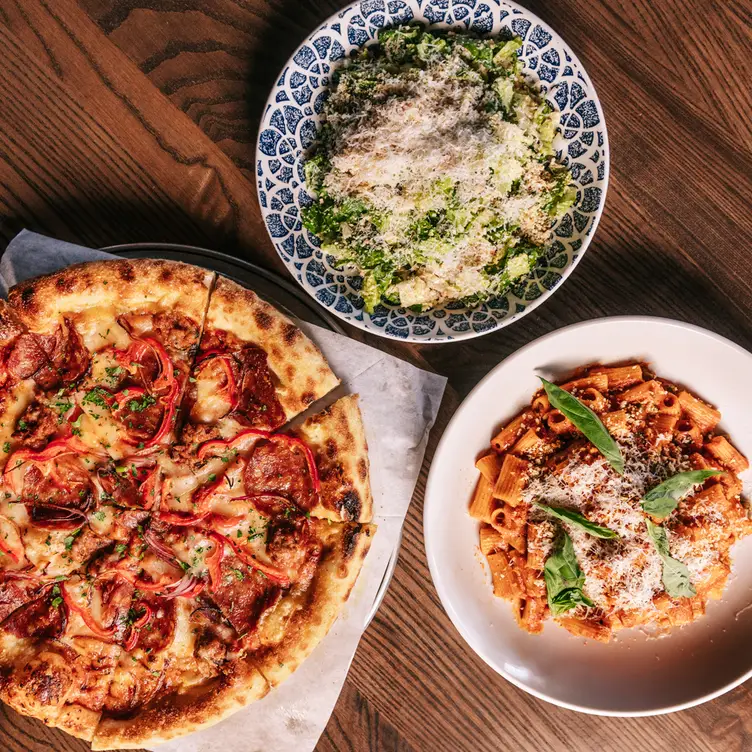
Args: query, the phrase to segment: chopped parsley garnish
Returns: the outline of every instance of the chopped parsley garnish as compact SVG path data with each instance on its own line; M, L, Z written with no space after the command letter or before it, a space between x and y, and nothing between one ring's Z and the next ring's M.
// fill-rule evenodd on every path
M23 420L19 420L18 422L18 426L20 430L25 430L28 428L28 424Z
M208 480L211 482L217 481L216 480L216 475L217 474L213 473L208 476Z
M70 551L72 548L75 540L78 535L80 535L82 528L80 528L74 532L70 535L65 537L64 542L65 547L66 551Z
M11 447L10 443L11 442L5 441L2 448L4 453L9 453L11 449Z
M156 404L156 400L151 394L144 394L141 399L132 399L128 401L127 406L130 411L135 412L142 412L151 406Z
M71 423L71 431L74 436L81 436L81 422L84 415L79 415L77 419Z
M118 555L122 555L126 550L127 549L127 545L123 543L120 543L115 546L115 550Z
M117 383L119 376L124 373L124 369L120 366L112 366L108 367L105 367L105 372L107 377L113 384Z
M59 400L54 403L54 407L59 413L58 423L62 423L64 419L64 415L70 410L74 407L74 403L69 401Z
M107 391L99 387L95 387L85 395L82 401L84 403L90 403L107 410L110 410L110 405L109 400L111 396Z

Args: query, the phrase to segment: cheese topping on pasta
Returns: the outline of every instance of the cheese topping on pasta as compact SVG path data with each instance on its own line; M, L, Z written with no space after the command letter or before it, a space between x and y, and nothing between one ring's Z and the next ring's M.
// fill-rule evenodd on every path
M519 625L531 632L540 632L545 618L551 615L574 634L607 641L617 629L641 626L664 631L702 616L708 598L720 598L730 571L729 552L734 541L752 531L738 473L748 469L748 462L725 437L714 434L721 413L687 391L654 376L643 363L614 367L594 366L558 390L568 401L555 410L545 392L537 394L529 407L507 425L491 442L493 451L476 462L481 475L469 513L481 521L480 546L490 565L495 595L513 601ZM617 467L592 425L599 425L615 443L623 468ZM643 506L650 492L660 488L661 507ZM585 405L593 418L582 417L582 410L567 411L576 404Z

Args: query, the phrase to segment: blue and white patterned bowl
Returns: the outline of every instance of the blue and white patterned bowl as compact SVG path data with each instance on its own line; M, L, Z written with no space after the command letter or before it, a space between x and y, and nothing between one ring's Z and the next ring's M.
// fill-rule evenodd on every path
M541 304L558 288L575 267L591 240L603 210L609 174L609 156L606 126L598 97L582 65L561 38L527 10L507 0L361 0L329 19L300 46L283 70L266 104L257 144L257 172L259 200L266 226L281 258L304 289L332 313L358 327L386 337L417 342L444 342L478 336L508 325ZM438 28L454 28L491 36L507 30L525 40L521 53L525 75L540 88L550 105L559 113L559 132L554 144L559 159L570 167L579 193L573 208L558 221L554 229L555 241L543 264L506 294L473 308L454 303L417 314L399 306L379 305L373 314L366 313L360 295L361 277L337 267L336 260L320 251L318 240L302 227L300 208L312 200L305 187L302 167L306 152L315 140L333 70L357 49L374 43L381 28L414 21Z

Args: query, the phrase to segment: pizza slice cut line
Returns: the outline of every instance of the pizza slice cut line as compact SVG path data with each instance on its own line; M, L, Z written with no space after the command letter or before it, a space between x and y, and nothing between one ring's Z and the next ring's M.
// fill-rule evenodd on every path
M327 632L358 573L375 527L363 524L371 515L367 452L356 397L345 398L292 431L286 423L338 383L315 346L286 318L232 282L211 278L195 343L178 362L154 333L157 312L136 306L136 315L114 317L117 325L98 332L97 315L69 316L58 292L84 306L80 286L68 271L55 277L55 296L48 281L16 297L24 318L42 333L42 386L32 379L35 405L3 475L5 500L0 496L0 556L9 557L4 577L22 576L30 565L42 574L50 598L35 603L41 628L65 633L55 639L67 649L63 659L76 669L54 701L27 711L105 749L170 738L217 721L280 682L278 655L287 655L290 673ZM209 374L229 409L212 423L193 423L184 395ZM29 656L43 655L52 676L65 676L43 630ZM229 331L207 328L216 289L220 315L211 322L227 325ZM252 323L239 331L220 317L241 319L244 305ZM192 444L173 445L184 425L194 432ZM115 428L111 443L101 425L126 425L125 437ZM261 382L274 399L258 400L253 387ZM107 285L101 266L95 276L100 292ZM92 422L100 427L94 442L86 441ZM82 355L96 335L105 340ZM133 266L116 263L121 277ZM285 358L281 338L295 355ZM224 348L208 348L213 336ZM0 695L4 656L0 648ZM157 710L157 697L170 701ZM135 706L143 711L125 719ZM39 664L30 673L45 675Z

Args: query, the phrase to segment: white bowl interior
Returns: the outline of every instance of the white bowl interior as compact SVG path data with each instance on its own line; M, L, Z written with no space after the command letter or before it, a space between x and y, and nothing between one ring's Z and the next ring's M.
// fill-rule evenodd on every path
M530 635L516 626L509 603L493 597L488 570L478 548L478 525L466 511L478 475L473 462L487 448L494 431L523 408L539 385L536 375L559 376L586 363L647 360L659 375L684 385L722 410L721 428L744 454L752 457L752 411L748 392L752 381L752 355L720 337L688 325L660 319L618 318L576 324L533 342L495 368L472 392L450 423L434 458L427 488L424 524L429 567L445 609L465 640L491 667L525 690L560 705L592 713L638 715L672 711L707 700L746 679L752 669L752 540L740 541L732 550L733 571L722 601L709 602L706 617L656 640L635 629L623 631L608 645L576 638L549 619L542 635ZM748 499L751 473L742 474Z

